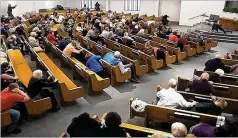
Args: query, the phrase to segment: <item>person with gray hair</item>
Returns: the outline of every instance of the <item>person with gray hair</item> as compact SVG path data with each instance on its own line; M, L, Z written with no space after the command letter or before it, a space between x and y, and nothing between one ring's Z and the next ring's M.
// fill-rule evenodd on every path
M215 91L212 84L209 80L210 76L207 72L203 73L202 73L200 77L194 77L194 80L190 82L189 86L188 86L190 91L190 89L195 93L197 93L200 94L198 93L202 94L200 93L205 94L211 94L215 93Z
M50 97L52 105L52 107L51 111L56 112L60 109L58 105L58 103L55 96L53 92L51 92L47 89L45 89L45 87L51 88L57 86L58 82L55 78L55 80L52 80L52 76L49 76L48 79L43 79L43 72L40 70L37 70L33 71L33 74L30 80L29 80L27 92L31 98L35 99L39 99L43 98ZM43 88L44 87L44 90Z
M29 37L28 40L29 44L33 47L39 47L40 45L38 40L36 39L37 33L33 31L34 32L31 32Z
M180 93L176 92L175 88L177 87L177 80L176 80L173 78L172 77L169 81L168 85L169 87L168 89L164 89L164 88L159 91L158 91L156 95L159 100L158 99L157 105L159 106L163 106L173 108L188 108L193 106L197 103L195 101L191 102L187 102L184 98Z
M210 71L214 72L218 69L222 69L224 72L229 73L230 71L230 67L225 65L222 61L221 58L222 60L222 56L218 54L217 54L214 59L212 59L208 60L205 64L205 68L204 71Z
M187 133L187 129L185 125L182 123L180 122L176 122L172 124L171 127L171 132L174 137L186 137Z

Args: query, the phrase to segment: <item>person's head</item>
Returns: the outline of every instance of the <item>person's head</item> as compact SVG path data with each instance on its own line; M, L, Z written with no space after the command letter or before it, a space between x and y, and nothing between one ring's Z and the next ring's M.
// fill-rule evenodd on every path
M76 47L77 46L77 42L74 40L71 41L72 46Z
M83 25L80 23L78 23L78 26L81 27Z
M140 34L144 34L145 30L143 29L142 28L139 32Z
M202 80L209 80L210 75L209 74L205 72L206 73L202 73L200 77Z
M125 31L124 36L128 36L129 35L127 31L126 33Z
M215 57L215 58L220 59L223 57L219 54L218 53Z
M115 51L114 54L115 59L116 58L120 58L121 55L119 51Z
M53 13L54 16L58 16L58 14L55 10Z
M105 27L105 31L109 31L109 27Z
M8 87L9 90L13 92L17 92L15 91L19 90L19 85L16 83L10 83Z
M9 2L8 6L11 7L11 4Z
M216 98L214 101L215 104L222 109L225 109L226 108L228 104L224 99L220 98Z
M1 71L4 72L9 69L9 63L7 62L3 62L1 65Z
M40 79L42 79L43 75L43 72L40 70L36 70L32 72L34 73L31 75L35 78Z
M173 78L172 77L169 81L168 86L172 88L175 88L177 85L177 80Z
M174 30L173 35L177 35L177 32L175 31Z
M224 75L224 71L222 69L218 69L214 72L220 76L223 76Z
M185 137L187 134L187 129L185 125L179 122L176 122L172 124L171 129L172 135L175 137Z
M139 29L139 26L137 25L135 25L135 29Z
M70 42L72 41L70 37L65 37L65 39L68 43L72 43Z
M11 35L14 40L17 40L17 38L15 34L13 34Z
M120 125L122 121L120 115L117 114L119 113L113 112L109 112L106 117L105 119L105 123L107 127L119 127L119 125Z
M147 48L151 47L150 41L147 41L145 44L145 48Z
M31 32L30 35L32 37L36 37L37 36L36 32Z

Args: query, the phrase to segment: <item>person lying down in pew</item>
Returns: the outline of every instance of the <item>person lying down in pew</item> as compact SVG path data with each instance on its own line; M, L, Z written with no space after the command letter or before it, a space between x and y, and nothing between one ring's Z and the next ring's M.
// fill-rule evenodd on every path
M136 76L135 69L132 65L132 63L124 65L122 59L121 60L121 55L119 51L115 51L114 53L110 52L104 55L103 60L107 61L110 65L115 66L117 66L118 65L122 74L124 74L128 72L130 70L132 71L132 75L130 81L138 83L140 82L139 78Z
M169 88L167 89L162 89L159 91L158 91L156 95L159 100L158 99L157 105L162 106L168 107L181 109L195 111L193 112L198 112L203 113L217 115L221 115L222 111L227 107L227 103L224 99L220 98L218 98L215 96L211 96L211 101L198 102L193 100L190 102L186 101L182 95L175 90L175 89L177 85L177 81L173 78L169 80Z

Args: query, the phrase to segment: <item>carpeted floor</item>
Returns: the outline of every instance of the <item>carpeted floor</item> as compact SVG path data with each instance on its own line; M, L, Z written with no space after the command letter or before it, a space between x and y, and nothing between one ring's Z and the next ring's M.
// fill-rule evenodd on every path
M62 107L60 111L56 113L46 113L39 117L35 117L31 118L24 124L20 126L22 133L15 135L9 135L15 137L15 136L22 137L58 137L62 132L66 132L67 127L70 123L72 118L80 114L80 113L87 112L92 115L96 114L100 116L105 112L114 111L119 113L124 121L127 121L129 118L129 99L132 97L137 97L147 102L151 103L156 97L156 86L159 84L166 87L168 80L172 77L176 78L178 77L191 78L193 73L194 69L202 70L204 68L204 64L207 60L212 58L219 53L223 55L237 48L237 44L219 43L217 48L212 49L210 52L190 58L181 62L169 65L166 68L160 69L152 73L146 74L142 79L142 83L138 84L127 82L119 86L114 87L110 87L104 90L101 94L93 96L86 96L82 98L77 99L77 103L63 107ZM74 81L78 86L83 85L87 94L87 83L85 82ZM72 72L68 69L62 69L71 79L72 77ZM27 58L33 70L35 69L35 63L30 61L28 56ZM58 59L52 59L57 65L61 65Z

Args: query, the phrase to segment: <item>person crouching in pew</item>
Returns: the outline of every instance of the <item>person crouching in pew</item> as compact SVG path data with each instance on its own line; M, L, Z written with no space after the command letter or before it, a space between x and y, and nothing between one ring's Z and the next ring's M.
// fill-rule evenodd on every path
M110 65L115 66L117 66L118 65L122 74L124 74L130 70L132 71L132 75L130 81L138 83L141 82L137 76L136 75L135 69L132 65L132 63L125 65L124 65L122 61L120 52L118 51L113 52L115 53L110 52L104 55L103 60L107 61Z
M74 40L66 46L63 51L64 54L70 57L74 57L75 58L79 61L85 64L86 63L85 54L83 52L84 48L83 48L79 50L76 48L78 48L77 46L77 42Z
M68 37L64 37L60 40L59 41L59 45L58 47L62 52L68 44L72 42L70 41L72 41L70 37L66 36Z
M16 83L10 83L8 87L3 90L2 89L1 96L1 112L3 112L5 111L10 113L10 118L11 116L12 123L6 127L5 132L7 134L17 134L21 132L21 129L17 128L17 125L21 116L22 111L19 104L21 104L20 102L24 103L30 99L24 92L19 89L19 85Z
M157 92L156 97L157 95L157 101L159 102L155 103L160 106L163 106L173 108L180 108L178 107L186 108L190 108L194 106L197 102L194 101L190 102L186 101L182 95L180 93L176 92L175 88L177 87L177 80L176 80L173 78L172 77L169 81L168 86L170 87L167 89L161 89L161 90Z
M43 74L41 70L37 70L33 71L33 74L28 84L28 87L27 92L32 99L39 99L43 98L50 97L52 105L52 109L51 110L52 112L56 112L60 110L60 106L59 108L58 103L55 96L53 92L51 92L47 89L43 89L43 87L55 88L58 84L58 81L56 80L53 81L51 76L48 77L48 79L43 79Z
M197 137L233 137L237 136L237 125L238 119L234 117L219 117L221 118L219 122L217 122L216 126L212 126L208 124L202 122L198 124L191 127L190 126L189 133L195 134L194 135Z
M157 60L161 60L161 59L165 61L165 55L164 51L163 51L159 48L151 46L151 44L149 40L147 43L146 41L144 48L143 46L142 52L146 53L146 54L155 56Z
M230 70L230 66L226 66L222 61L221 58L222 60L222 56L218 54L215 56L215 58L209 60L205 63L205 67L204 71L210 71L214 72L218 69L220 69L224 70L225 73L229 73L231 69Z
M70 136L71 137L129 137L131 136L127 133L126 133L124 129L120 127L120 126L122 122L120 115L119 115L115 112L109 112L105 118L105 119L99 121L95 119L90 117L90 115L86 112L81 114L77 117L73 118L71 124L68 126L67 131L67 132Z
M3 62L1 65L1 88L2 90L6 88L11 83L16 82L18 81L18 77L16 76L12 76L15 75L10 67L8 62L6 61L7 62ZM1 54L3 54L2 52Z
M100 61L102 58L100 55L92 55L94 56L89 57L91 56L87 57L86 65L88 69L94 72L98 75L103 78L105 78L105 73L102 65Z

